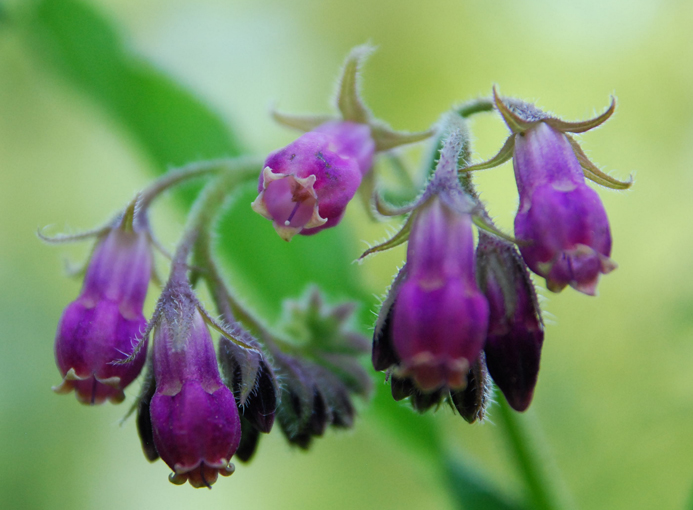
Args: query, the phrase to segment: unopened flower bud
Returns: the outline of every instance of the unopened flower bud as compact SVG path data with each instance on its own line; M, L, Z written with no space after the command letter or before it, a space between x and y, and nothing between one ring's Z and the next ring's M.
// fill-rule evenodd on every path
M485 417L487 408L491 400L492 392L492 386L488 376L484 354L482 352L470 370L467 376L467 385L463 390L450 391L450 400L452 404L462 417L466 421L471 424L477 421L483 421Z
M108 399L114 402L121 402L124 398L123 389L135 379L141 370L146 358L146 347L128 364L117 364L113 363L128 356L146 328L146 320L143 315L143 305L151 275L152 259L149 236L146 231L138 231L118 225L112 228L98 241L88 266L80 296L66 308L60 321L55 341L55 354L56 362L64 378L61 384L53 389L59 393L66 393L74 389L79 401L86 404L98 404Z
M279 391L277 382L271 366L261 353L258 343L248 334L241 336L243 343L256 347L258 351L251 351L238 346L227 338L221 337L219 344L219 360L227 386L232 388L239 407L245 420L260 432L269 433L274 423Z
M278 411L278 419L282 430L289 441L303 449L308 449L313 438L322 436L329 425L339 428L350 428L353 424L355 410L351 401L349 388L338 377L322 366L300 358L279 353L275 358L276 369L283 382L282 397Z
M490 313L488 335L484 349L486 356L486 363L492 378L504 394L511 407L518 411L524 411L530 404L536 384L544 335L544 331L533 285L523 261L512 244L485 233L480 233L477 255L477 264L479 284L488 299Z

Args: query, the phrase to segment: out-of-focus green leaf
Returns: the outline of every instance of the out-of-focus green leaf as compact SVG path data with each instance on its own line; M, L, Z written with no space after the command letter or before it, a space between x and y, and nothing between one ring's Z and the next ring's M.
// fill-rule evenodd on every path
M89 94L102 107L121 122L134 141L148 154L159 171L196 160L238 155L241 151L239 142L226 124L207 106L145 61L129 52L117 33L107 21L85 4L71 0L40 0L20 19L41 58L49 62L83 91Z
M121 124L130 137L150 159L157 174L191 161L238 155L244 150L232 131L213 110L142 59L131 53L111 25L88 5L72 0L40 0L26 9L16 20L38 57L84 92ZM357 284L358 280L352 261L357 255L349 250L349 233L345 227L330 230L313 237L297 237L290 245L279 239L268 221L252 212L249 205L257 192L248 188L240 196L221 221L218 251L231 263L236 279L248 293L247 300L263 308L263 312L278 312L282 298L300 294L308 282L315 282L334 297L367 298ZM179 194L188 205L194 197L193 189ZM368 309L360 311L365 318Z

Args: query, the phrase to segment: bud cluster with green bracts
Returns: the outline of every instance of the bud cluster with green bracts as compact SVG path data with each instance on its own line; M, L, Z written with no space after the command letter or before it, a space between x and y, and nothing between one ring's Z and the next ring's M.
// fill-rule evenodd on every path
M446 402L468 422L483 421L496 384L512 408L522 412L530 406L538 377L545 328L530 271L545 279L549 291L558 292L568 286L594 296L600 275L612 271L610 226L599 196L584 180L620 190L631 186L604 174L592 163L569 133L581 133L604 123L614 111L615 103L601 116L585 122L567 123L517 99L501 98L494 89L492 99L475 100L449 113L431 130L414 133L395 132L372 115L359 96L359 69L371 49L362 45L348 55L340 78L336 103L340 116L296 116L272 112L278 122L305 132L301 137L264 158L241 158L196 163L162 177L145 190L105 227L79 236L41 237L51 243L96 238L79 297L64 310L55 339L55 358L63 381L53 389L60 394L74 390L80 403L123 402L126 388L146 368L140 393L133 407L144 455L152 462L160 458L171 468L170 482L210 488L219 477L234 473L233 456L246 463L254 457L262 436L278 425L289 443L305 450L328 430L353 427L359 400L367 401L372 389L372 374L361 364L371 345L354 319L358 303L329 304L316 285L298 300L285 300L283 319L272 328L244 307L224 279L212 247L218 212L243 183L260 181L252 209L267 218L284 241L337 226L357 191L376 218L407 215L400 230L390 239L367 250L362 257L407 243L406 259L383 300L374 329L371 361L376 371L386 371L394 400L406 400L421 414ZM396 207L384 201L375 176L378 154L431 137L437 161L427 161L421 181L431 175L412 204ZM190 178L216 174L198 196L173 257L160 248L147 220L149 206L162 192ZM514 238L497 229L474 189L470 172L497 166L512 157L519 196ZM471 166L467 116L495 109L512 132L497 157ZM148 322L144 304L150 281L156 279L154 247L171 259L169 275ZM197 283L205 282L217 316L198 298Z

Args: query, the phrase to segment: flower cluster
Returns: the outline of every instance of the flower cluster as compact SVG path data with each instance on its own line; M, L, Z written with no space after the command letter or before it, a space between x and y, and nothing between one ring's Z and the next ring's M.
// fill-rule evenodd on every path
M546 279L549 290L557 292L569 285L584 293L594 295L599 275L617 267L609 258L611 243L608 221L597 193L585 184L585 175L598 183L622 189L630 186L601 173L566 132L581 132L601 124L612 114L614 105L596 120L570 124L545 114L532 105L520 101L502 99L494 92L495 106L513 133L499 154L489 162L466 166L467 136L459 117L448 117L440 132L456 125L445 142L434 174L422 196L412 205L396 213L411 211L401 231L391 240L368 250L364 256L408 241L406 264L397 275L381 308L375 328L372 359L375 370L387 370L394 399L399 400L409 397L413 407L422 412L446 400L469 422L483 417L490 395L489 374L514 410L523 411L530 405L537 380L544 329L529 269ZM515 234L519 248L495 228L473 189L468 172L498 165L513 156L520 203L515 222ZM482 227L474 256L473 222Z
M538 376L544 328L530 271L546 279L548 289L557 293L568 285L585 294L595 294L599 276L612 271L610 227L598 194L586 185L585 178L619 190L631 186L600 172L568 133L582 133L604 122L613 113L614 103L603 115L586 122L568 123L547 114L528 103L498 96L467 111L497 110L512 132L496 158L469 167L469 140L462 110L449 114L437 129L418 133L397 133L371 115L359 96L359 69L370 48L358 47L347 57L336 96L340 117L273 114L278 121L306 133L262 160L240 159L199 165L166 175L146 190L105 228L86 234L56 240L96 239L79 297L64 310L55 339L55 358L63 380L54 390L59 393L75 392L80 403L123 402L126 389L147 365L140 394L133 408L144 454L151 461L161 458L171 469L170 482L210 488L219 477L234 473L233 455L245 463L253 457L263 434L270 433L276 421L289 443L305 450L329 428L351 428L356 415L355 396L368 397L373 382L358 360L368 351L370 342L353 328L354 303L329 306L318 288L311 288L303 299L285 302L284 320L272 330L240 304L223 278L212 249L214 219L229 195L244 181L259 178L258 195L251 208L269 219L282 239L314 234L339 223L349 202L359 190L379 214L386 216L408 215L401 230L393 238L364 252L364 256L408 242L406 261L393 282L379 312L373 337L372 364L377 371L387 371L394 400L407 399L421 413L447 401L468 423L484 419L495 381L512 408L522 412L530 406ZM207 173L221 173L200 195L172 259L170 272L149 322L145 317L144 301L154 273L153 248L156 244L146 216L153 198L180 181ZM384 202L376 188L373 170L376 154L435 135L435 151L443 145L432 176L413 204L398 208ZM494 167L512 157L520 200L513 238L500 232L491 221L471 182L471 171ZM213 317L198 298L195 284L204 280L221 320ZM216 351L212 333L220 335ZM479 228L475 246L474 224Z

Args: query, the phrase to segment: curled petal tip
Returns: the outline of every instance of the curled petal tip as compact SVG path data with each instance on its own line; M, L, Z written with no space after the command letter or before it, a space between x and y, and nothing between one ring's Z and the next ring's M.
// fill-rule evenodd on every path
M571 282L571 287L580 292L586 295L593 296L597 296L597 292L598 276L592 280L585 282Z
M118 404L123 402L125 400L125 396L124 391L120 390L113 393L109 396L107 397L109 401L110 402L114 404Z
M267 208L263 199L264 192L265 191L261 192L251 204L252 210L267 219L271 220L273 219Z
M224 468L219 470L219 474L226 477L231 476L235 471L235 465L232 463L228 463Z
M298 228L276 224L273 225L278 235L284 240L288 242L303 229Z
M559 293L568 285L565 283L547 279L546 281L547 289L552 292L557 293Z
M100 379L95 377L97 381L98 382L116 389L119 389L120 387L121 382L121 378L117 376L113 376L115 377L104 378L106 379Z
M175 485L182 485L186 483L187 481L187 476L183 475L184 474L171 473L168 478L169 478L170 483L174 484Z
M79 381L84 380L89 378L91 376L82 377L77 375L77 374L74 368L70 368L65 375L64 378L65 381Z
M607 274L614 270L618 268L617 263L608 257L604 256L600 256L601 271L603 274Z
M65 379L59 384L51 387L52 391L58 394L68 394L73 390L74 386L72 382Z

